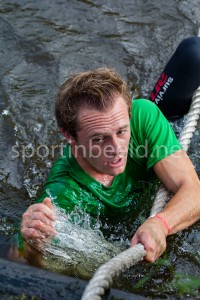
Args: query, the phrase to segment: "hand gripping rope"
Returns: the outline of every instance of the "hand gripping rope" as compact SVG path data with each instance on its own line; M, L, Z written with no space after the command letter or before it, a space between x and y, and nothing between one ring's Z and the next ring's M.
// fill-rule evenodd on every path
M126 250L117 255L101 266L98 269L93 276L86 288L82 296L81 300L101 300L101 296L104 295L106 289L108 289L112 284L113 278L120 275L120 273L124 272L141 260L146 256L146 252L142 244L138 243L137 245ZM187 152L189 147L191 139L196 128L200 113L200 87L199 87L193 97L191 106L189 111L187 115L187 119L183 129L179 137L179 140L183 148ZM151 210L150 217L155 215L160 212L170 198L170 192L166 189L164 185L161 185L155 198L153 206ZM200 31L198 35L200 37Z

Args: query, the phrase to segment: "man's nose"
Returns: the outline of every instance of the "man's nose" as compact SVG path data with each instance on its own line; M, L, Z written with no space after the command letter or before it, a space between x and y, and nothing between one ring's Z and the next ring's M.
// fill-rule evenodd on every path
M117 137L113 137L111 143L113 151L113 155L116 155L120 153L121 149L121 145L120 141Z

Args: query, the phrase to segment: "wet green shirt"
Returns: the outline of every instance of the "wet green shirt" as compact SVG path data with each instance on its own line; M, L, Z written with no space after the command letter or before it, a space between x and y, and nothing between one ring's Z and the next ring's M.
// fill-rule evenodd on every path
M111 186L107 187L95 180L82 169L71 154L70 147L67 145L64 150L64 155L58 159L52 168L44 186L43 191L37 202L42 202L44 198L49 196L49 192L55 198L54 202L62 208L69 212L73 210L76 205L93 215L100 213L105 215L108 213L118 213L126 210L125 208L135 204L134 202L137 197L137 190L139 180L147 178L152 172L152 167L159 161L169 155L182 148L181 147L170 125L156 105L148 100L140 99L133 101L130 124L131 128L131 134L127 164L124 172L115 177Z

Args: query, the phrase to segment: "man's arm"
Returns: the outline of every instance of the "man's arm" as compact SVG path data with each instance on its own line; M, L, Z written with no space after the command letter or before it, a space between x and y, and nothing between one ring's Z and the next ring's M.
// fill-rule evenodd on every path
M186 153L182 150L180 150L163 159L154 165L154 169L156 173L166 187L175 194L159 214L169 225L171 229L170 234L173 234L181 230L186 228L197 221L200 217L200 182L193 165ZM167 228L163 222L156 218L150 218L141 225L134 236L131 245L133 246L139 242L143 244L147 252L146 260L153 262L163 253L166 247L166 238L168 234Z

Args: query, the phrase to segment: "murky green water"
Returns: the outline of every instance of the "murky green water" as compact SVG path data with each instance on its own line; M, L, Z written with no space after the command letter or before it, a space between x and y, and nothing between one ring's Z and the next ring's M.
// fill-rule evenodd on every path
M200 6L200 0L185 1L175 0L147 0L143 1L135 0L68 0L54 0L35 1L15 0L11 1L0 0L0 152L0 256L6 257L13 235L17 230L19 221L23 212L34 201L38 194L53 162L60 153L61 149L57 147L63 140L58 131L53 113L54 109L54 100L58 87L70 73L105 66L115 68L127 81L135 96L148 97L154 83L162 69L179 42L184 38L197 34L199 26ZM123 290L136 293L154 298L159 297L165 299L198 299L200 290L200 227L198 222L188 229L168 238L168 247L166 252L155 265L145 263L139 264L115 280L114 286ZM134 223L133 216L120 217L120 224L118 218L111 220L107 227L107 219L102 230L105 236L111 241L121 241L127 243L134 231L148 214L144 209ZM189 153L200 175L199 158L199 128L193 139ZM142 197L145 201L151 198L152 191L149 186L144 184ZM176 126L178 132L181 128L182 122Z

